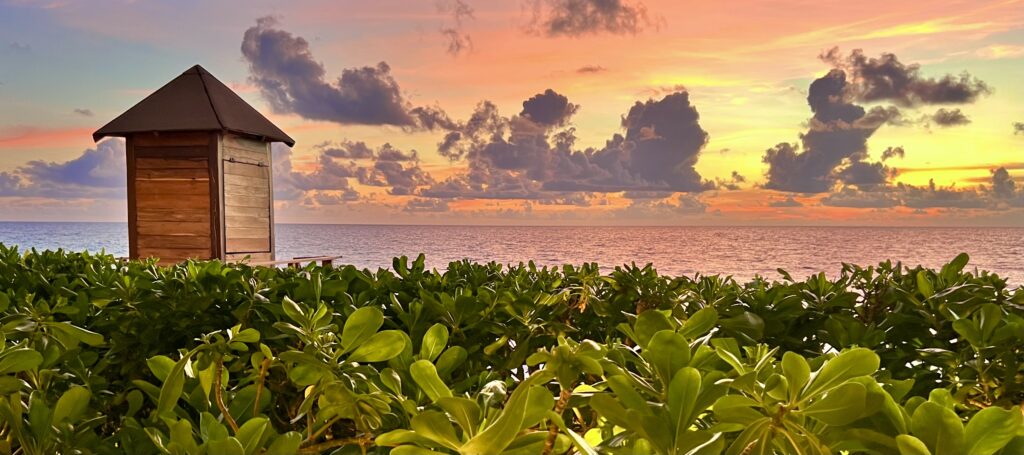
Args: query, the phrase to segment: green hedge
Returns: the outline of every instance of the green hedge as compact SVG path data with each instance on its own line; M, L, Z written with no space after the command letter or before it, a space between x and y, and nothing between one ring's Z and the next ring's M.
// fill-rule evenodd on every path
M1024 291L989 273L966 271L966 254L937 271L886 263L871 267L845 266L833 280L820 275L798 280L736 282L721 276L664 277L650 267L624 266L603 275L595 264L549 268L454 262L443 272L425 269L422 260L395 259L392 270L364 271L353 267L280 269L200 261L165 267L85 253L20 251L0 245L0 454L396 454L843 454L1024 454L1024 376Z

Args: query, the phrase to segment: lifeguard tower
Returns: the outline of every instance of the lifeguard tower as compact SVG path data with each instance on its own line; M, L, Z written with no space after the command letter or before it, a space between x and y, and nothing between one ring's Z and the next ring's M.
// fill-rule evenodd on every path
M200 66L195 65L95 132L94 141L113 135L126 138L129 254L132 259L158 257L163 262L177 262L190 258L234 261L249 256L254 261L274 261L274 234L271 143L280 141L292 147L295 141Z

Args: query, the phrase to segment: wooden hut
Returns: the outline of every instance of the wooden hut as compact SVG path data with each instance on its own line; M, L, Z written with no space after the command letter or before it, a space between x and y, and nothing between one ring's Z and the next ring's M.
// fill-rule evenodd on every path
M95 132L93 140L114 136L126 138L129 253L131 258L159 257L163 262L177 262L187 258L235 260L248 256L257 261L274 261L274 230L270 143L277 142L295 145L292 139L201 66L195 65Z

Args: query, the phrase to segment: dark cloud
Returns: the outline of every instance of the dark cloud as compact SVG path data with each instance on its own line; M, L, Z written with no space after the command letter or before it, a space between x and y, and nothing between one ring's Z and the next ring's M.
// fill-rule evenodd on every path
M804 205L796 200L795 200L793 196L789 196L784 199L773 201L769 203L770 207L784 208L791 207L801 207Z
M836 179L846 185L854 185L862 188L877 185L883 185L890 181L896 174L895 170L879 162L871 162L855 161L835 173L834 175Z
M407 212L418 213L433 213L446 212L450 210L448 203L448 201L439 199L415 198L408 201L404 207L403 210Z
M825 197L821 201L822 205L861 208L877 208L904 207L921 210L938 208L1002 210L1012 208L1024 208L1024 189L1018 188L1006 169L1001 167L992 171L988 184L975 187L958 188L954 186L938 186L932 179L927 186L916 186L901 183L882 185L864 190L852 187L846 187Z
M672 196L673 192L663 191L623 191L623 197L627 199L664 199Z
M389 187L388 193L395 195L412 195L418 187L434 183L433 179L419 167L418 162L410 163L405 163L398 161L388 161L378 159L372 166L360 168L357 175L358 181L365 185L384 187Z
M868 141L882 125L905 126L916 122L907 118L898 106L913 107L927 104L968 103L991 91L985 83L967 75L934 79L921 76L918 65L904 65L892 54L884 54L879 58L868 58L858 49L845 57L835 47L821 56L835 67L809 85L807 100L813 114L799 144L781 143L767 150L762 161L768 165L766 189L806 193L825 193L840 185L873 186L886 184L896 172L882 163L868 161ZM970 122L959 109L941 109L925 120L946 126ZM882 161L905 154L902 148L890 148L882 153ZM891 102L897 105L864 107L858 103Z
M598 65L587 65L576 69L575 73L580 74L594 74L609 71L605 67Z
M1013 125L1014 133L1015 135L1019 134L1024 135L1024 122L1014 122Z
M569 102L567 97L557 93L551 89L547 89L545 92L536 95L523 102L523 108L519 115L546 127L563 126L568 122L569 118L577 112L579 106Z
M443 127L452 123L440 109L432 107L414 107L408 102L386 63L382 62L374 66L344 69L337 80L329 82L323 65L314 58L305 39L279 29L275 18L265 17L257 20L257 24L245 31L241 47L242 53L249 67L250 78L275 111L296 114L308 119L330 121L343 124L392 125L413 129Z
M1003 200L1012 199L1019 194L1014 181L1005 167L1000 167L992 172L992 193L995 198Z
M628 206L613 212L612 216L627 218L655 218L677 216L698 215L706 213L708 205L693 195L682 193L673 197L658 199L633 199Z
M732 171L729 179L723 179L715 178L716 186L721 189L732 190L739 190L741 184L746 182L746 178L740 174L736 171Z
M546 205L557 205L583 207L589 207L593 205L593 197L591 193L579 192L574 193L568 193L562 196L551 196L538 199L535 202Z
M635 103L622 120L623 133L615 134L600 148L576 149L575 129L566 126L577 108L563 96L549 90L528 100L519 116L502 117L493 103L481 102L470 119L445 137L439 145L439 153L454 160L466 159L468 170L423 190L422 196L445 198L517 198L538 199L550 197L551 193L645 191L676 192L698 192L714 188L715 184L701 178L694 168L700 152L706 144L708 135L699 125L699 115L690 102L687 92L672 93L661 99Z
M354 202L359 200L360 196L358 192L351 188L344 188L336 190L311 192L304 194L298 202L304 206L309 206L313 207L320 206L339 205Z
M45 197L71 199L86 198L95 198L108 199L125 197L126 169L124 141L119 139L109 139L98 143L95 149L87 149L78 157L65 162L31 161L9 172L0 172L0 197Z
M959 109L950 109L940 108L933 114L929 118L930 121L941 127L948 127L965 125L971 123L971 120Z
M412 195L419 187L433 184L434 180L421 168L417 151L401 151L388 143L374 149L360 141L341 141L318 144L315 148L315 162L310 171L297 171L293 167L291 148L274 144L274 179L275 197L284 200L295 200L314 194L342 195L340 202L358 199L358 193L351 185L351 178L363 185L387 188L387 193L395 195Z
M73 113L86 117L92 117L95 115L94 114L90 109L76 108L74 110L73 108Z
M882 152L881 156L881 160L884 161L895 158L899 158L901 159L905 157L905 150L901 147L888 147Z
M892 208L900 205L899 199L891 192L862 191L851 187L847 187L828 195L821 200L821 205L836 207L859 208Z
M806 193L818 193L830 191L839 180L859 178L867 168L861 165L844 173L845 169L867 158L867 141L878 128L901 117L898 109L878 107L867 110L851 102L847 96L849 83L843 70L833 69L824 76L812 82L807 97L808 103L814 115L808 123L808 131L801 135L803 149L801 152L797 144L781 143L767 150L762 161L769 165L765 187L769 189Z
M821 58L849 76L853 84L849 86L850 94L855 100L863 102L877 102L886 101L905 107L911 107L927 104L959 104L972 103L982 96L991 93L991 88L984 82L965 72L959 75L946 75L937 79L924 77L920 73L920 65L901 63L893 53L883 53L879 58L867 57L859 48L844 56L836 46L822 54Z
M440 31L447 44L446 51L451 55L456 56L472 50L473 44L471 36L463 30L464 21L474 18L474 10L469 4L461 0L444 0L437 3L438 12L450 15L452 19L452 23L442 27Z
M578 37L584 35L608 33L613 34L637 34L651 24L644 4L638 1L620 0L531 0L533 16L531 27L542 34L553 37L560 36Z

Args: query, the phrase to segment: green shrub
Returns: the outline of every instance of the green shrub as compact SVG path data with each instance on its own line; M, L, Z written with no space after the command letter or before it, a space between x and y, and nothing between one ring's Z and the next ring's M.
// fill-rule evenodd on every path
M831 281L823 273L801 281L755 279L745 284L722 276L664 277L650 267L623 266L603 275L595 263L554 268L454 262L443 272L425 269L423 259L396 258L391 270L359 270L353 267L281 269L211 262L190 262L170 267L85 253L20 251L0 246L0 454L437 454L489 455L540 454L1024 454L1024 379L1024 291L989 273L964 271L969 258L962 254L938 271L886 263L871 267L847 266Z

